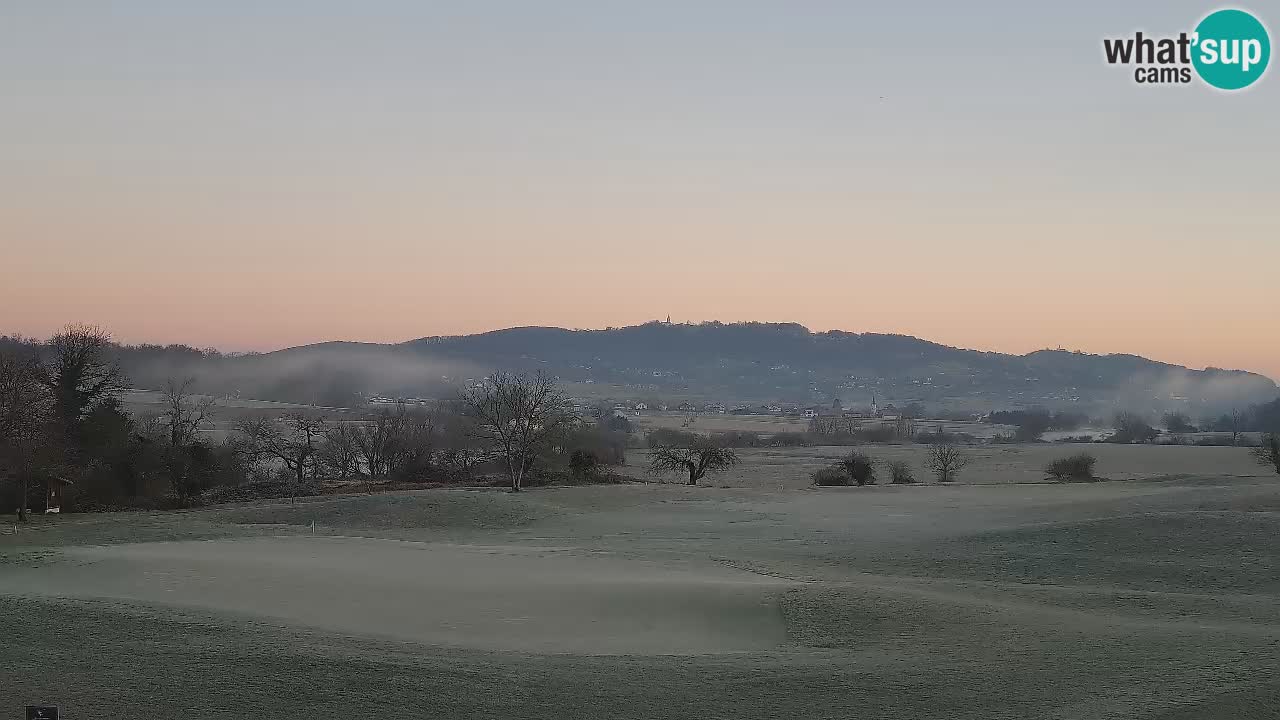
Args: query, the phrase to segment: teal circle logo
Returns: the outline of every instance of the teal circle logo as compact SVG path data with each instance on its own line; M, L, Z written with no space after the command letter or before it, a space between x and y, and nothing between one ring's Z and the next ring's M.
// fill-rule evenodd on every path
M1224 9L1213 12L1203 19L1195 29L1194 46L1192 61L1197 73L1208 84L1221 90L1239 90L1252 85L1265 73L1271 54L1270 39L1265 26L1250 13L1236 9Z

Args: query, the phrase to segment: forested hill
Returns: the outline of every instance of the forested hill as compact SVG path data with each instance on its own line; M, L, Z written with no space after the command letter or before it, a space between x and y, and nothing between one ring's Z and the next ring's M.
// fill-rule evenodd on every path
M955 348L908 336L849 332L812 332L798 324L737 323L653 324L598 330L526 327L462 336L424 338L400 344L329 342L260 354L235 356L178 346L122 346L115 351L135 387L159 388L168 377L195 376L206 391L265 399L333 405L351 404L368 395L445 396L454 393L459 384L497 370L541 370L563 379L574 393L618 398L703 399L727 403L828 403L839 397L847 407L868 403L873 394L880 403L916 401L939 406L987 409L1022 405L1073 406L1092 411L1113 407L1156 410L1174 408L1202 414L1269 401L1278 395L1272 380L1250 372L1211 369L1200 371L1129 355L1100 355L1044 350L1020 356Z
M1199 371L1130 355L1100 355L1044 350L1020 356L955 348L909 336L835 331L813 332L798 324L736 323L671 324L655 322L637 326L596 330L526 327L465 336L424 338L402 346L428 357L471 363L484 367L541 368L570 380L664 389L682 389L705 396L730 396L746 400L820 402L839 397L847 404L867 401L873 391L880 400L984 405L1005 403L1177 405L1183 403L1221 406L1269 400L1278 393L1274 381L1254 373L1213 369Z

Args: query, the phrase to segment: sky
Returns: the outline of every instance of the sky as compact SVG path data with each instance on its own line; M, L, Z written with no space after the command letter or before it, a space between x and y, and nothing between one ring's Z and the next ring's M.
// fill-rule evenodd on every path
M0 332L44 336L70 321L100 324L124 342L176 342L234 350L265 350L324 340L395 341L524 325L616 327L654 319L799 322L813 329L905 333L957 346L1021 353L1047 347L1133 353L1181 364L1249 369L1280 378L1280 174L1280 77L1274 67L1253 89L1227 94L1199 85L1142 86L1103 60L1102 38L1186 31L1217 5L1179 1L865 3L808 1L492 2L367 1L9 0L0 11ZM1280 5L1252 7L1277 35Z

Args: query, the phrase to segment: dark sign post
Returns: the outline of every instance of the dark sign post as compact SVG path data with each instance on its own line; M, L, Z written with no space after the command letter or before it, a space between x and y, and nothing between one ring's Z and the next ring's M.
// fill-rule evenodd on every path
M58 720L59 716L59 710L57 706L26 706L26 720Z

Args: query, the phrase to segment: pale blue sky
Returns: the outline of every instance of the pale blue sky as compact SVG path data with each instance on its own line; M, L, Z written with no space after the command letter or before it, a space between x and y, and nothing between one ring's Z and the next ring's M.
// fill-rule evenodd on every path
M0 149L0 237L6 238L0 329L42 334L70 319L97 321L126 338L265 348L330 338L388 340L517 324L616 325L657 317L786 320L823 328L906 332L960 345L1022 352L1046 345L1144 353L1171 361L1249 367L1280 374L1280 341L1224 325L1223 316L1254 326L1273 320L1277 302L1280 81L1273 71L1250 91L1226 96L1201 86L1143 87L1102 60L1102 37L1185 31L1217 5L1188 2L1000 2L940 3L766 2L73 2L12 0L0 7ZM1253 7L1274 28L1280 6Z

